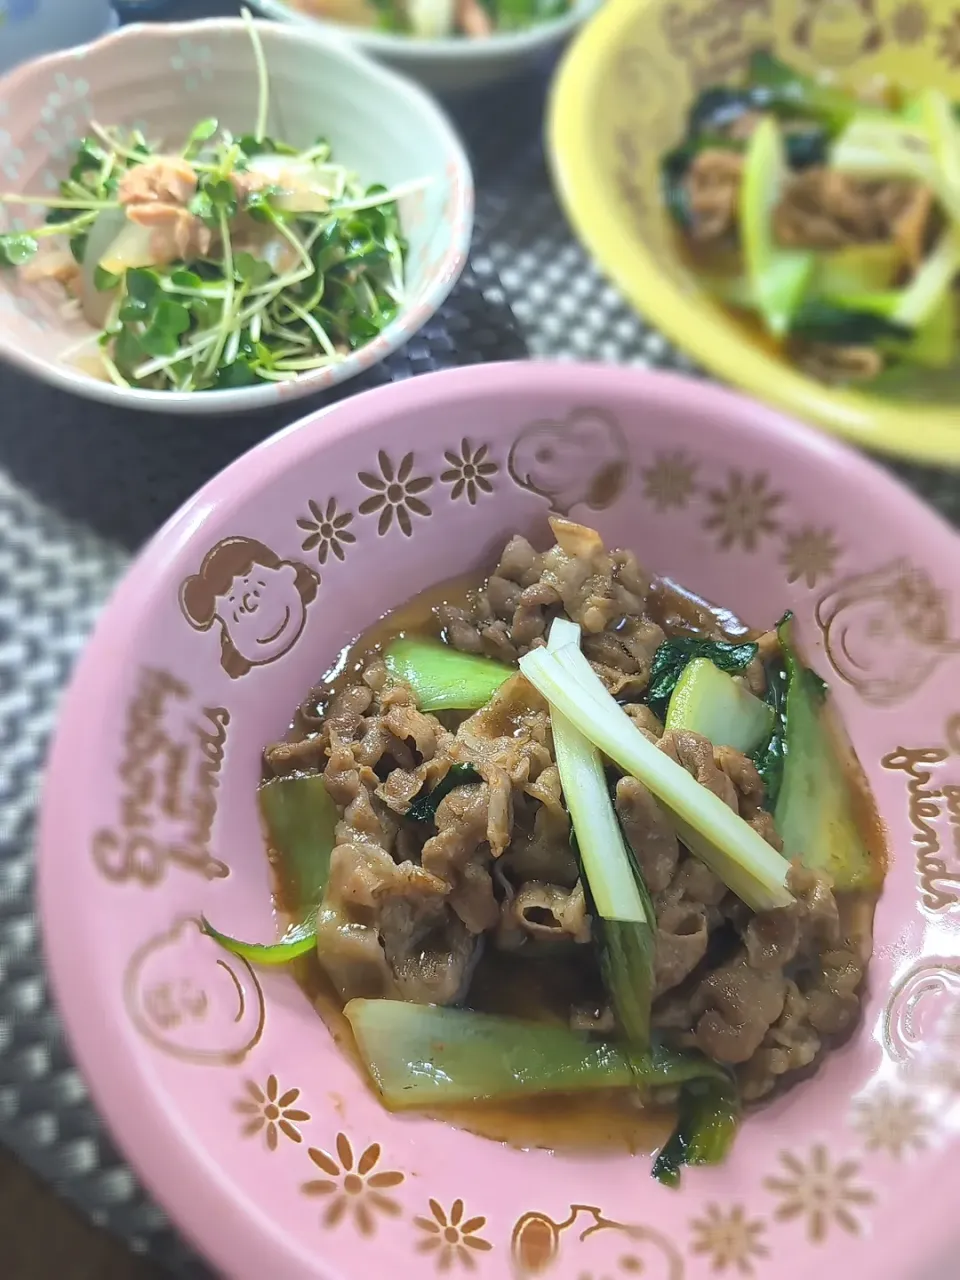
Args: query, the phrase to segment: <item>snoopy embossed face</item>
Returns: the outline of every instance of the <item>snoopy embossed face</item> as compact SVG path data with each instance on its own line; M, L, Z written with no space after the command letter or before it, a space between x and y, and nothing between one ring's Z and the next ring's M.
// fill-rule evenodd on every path
M554 510L566 515L579 502L595 510L604 509L613 503L621 491L626 476L626 448L620 426L612 417L596 409L576 409L565 419L556 421L544 420L532 423L519 434L510 452L508 468L513 480L522 487L549 499Z
M900 560L877 571L852 577L829 593L821 602L817 612L831 663L842 679L860 690L866 699L877 702L895 701L915 690L942 658L957 648L948 635L948 623L942 596L925 573Z

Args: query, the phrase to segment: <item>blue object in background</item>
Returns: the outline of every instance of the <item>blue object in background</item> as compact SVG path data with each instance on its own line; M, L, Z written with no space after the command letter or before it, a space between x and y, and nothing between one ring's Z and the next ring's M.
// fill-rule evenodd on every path
M95 39L117 25L117 16L108 0L0 0L0 74L20 62L40 55Z
M5 0L0 0L0 16L4 17L8 22L12 23L25 20L36 12L40 0Z
M131 21L147 15L155 15L164 9L170 7L171 0L114 0L114 7L122 21Z

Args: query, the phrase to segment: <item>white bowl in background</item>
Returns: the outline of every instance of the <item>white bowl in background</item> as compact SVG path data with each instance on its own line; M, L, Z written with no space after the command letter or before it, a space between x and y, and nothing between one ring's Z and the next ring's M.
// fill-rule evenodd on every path
M379 336L338 363L287 382L201 392L145 391L99 381L59 358L90 330L81 320L64 318L61 294L51 286L28 284L13 270L0 271L0 356L44 381L92 399L158 412L231 414L313 394L364 371L401 346L430 318L451 291L465 264L472 229L473 181L467 157L445 116L422 89L365 57L329 30L257 22L272 80L269 133L305 147L321 134L332 143L334 159L357 171L364 182L391 186L423 177L430 185L398 201L402 227L409 244L406 300L397 318ZM23 65L0 79L0 122L9 136L0 154L0 189L17 193L50 192L69 168L71 152L93 119L105 124L137 126L149 135L179 143L199 120L212 116L238 134L254 129L258 88L249 34L240 19L215 19L191 23L130 25L96 42ZM0 206L0 232L16 225L11 206Z
M482 39L472 39L460 36L429 39L369 29L328 20L295 9L283 0L250 0L251 5L266 16L302 27L319 28L336 32L354 46L394 69L412 77L434 92L443 93L474 89L520 73L539 58L558 50L599 6L602 0L572 0L570 10L562 17L516 32L501 32Z

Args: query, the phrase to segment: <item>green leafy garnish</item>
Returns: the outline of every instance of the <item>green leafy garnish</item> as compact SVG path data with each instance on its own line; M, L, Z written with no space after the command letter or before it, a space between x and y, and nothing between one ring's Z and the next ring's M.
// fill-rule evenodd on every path
M9 233L0 236L0 265L17 267L26 263L37 253L38 247L37 239L33 236L25 233Z
M208 118L197 123L189 134L183 149L184 158L189 159L200 151L203 145L215 136L219 128L219 124L216 118Z
M680 677L688 663L697 658L707 658L723 672L740 672L757 656L758 646L753 642L736 642L716 641L693 636L667 639L658 647L652 662L645 700L651 709L661 720L665 719L671 696Z
M435 818L437 808L443 799L456 788L463 785L474 785L483 782L482 776L472 766L453 764L443 778L431 791L418 795L407 810L407 817L416 822L432 822Z
M94 269L93 276L94 285L97 290L103 292L109 292L116 288L120 282L121 277L114 274L97 265Z

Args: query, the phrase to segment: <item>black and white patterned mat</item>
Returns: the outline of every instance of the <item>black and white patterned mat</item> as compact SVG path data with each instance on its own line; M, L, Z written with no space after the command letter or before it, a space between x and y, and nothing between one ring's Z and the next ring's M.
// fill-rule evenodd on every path
M0 752L0 1141L95 1220L183 1278L208 1275L145 1195L106 1135L66 1051L43 971L33 899L33 832L43 758L63 686L103 603L136 548L203 482L243 451L310 407L310 403L249 419L183 421L111 411L32 383L9 369L0 369ZM454 113L471 149L478 181L477 229L470 269L441 312L407 347L370 374L339 389L336 395L454 365L530 355L599 359L693 370L687 361L630 310L600 276L571 236L553 197L539 146L545 74L456 105ZM952 520L960 524L960 481L937 471L897 467L903 478ZM199 4L182 0L167 12L177 17L236 10L228 0Z

